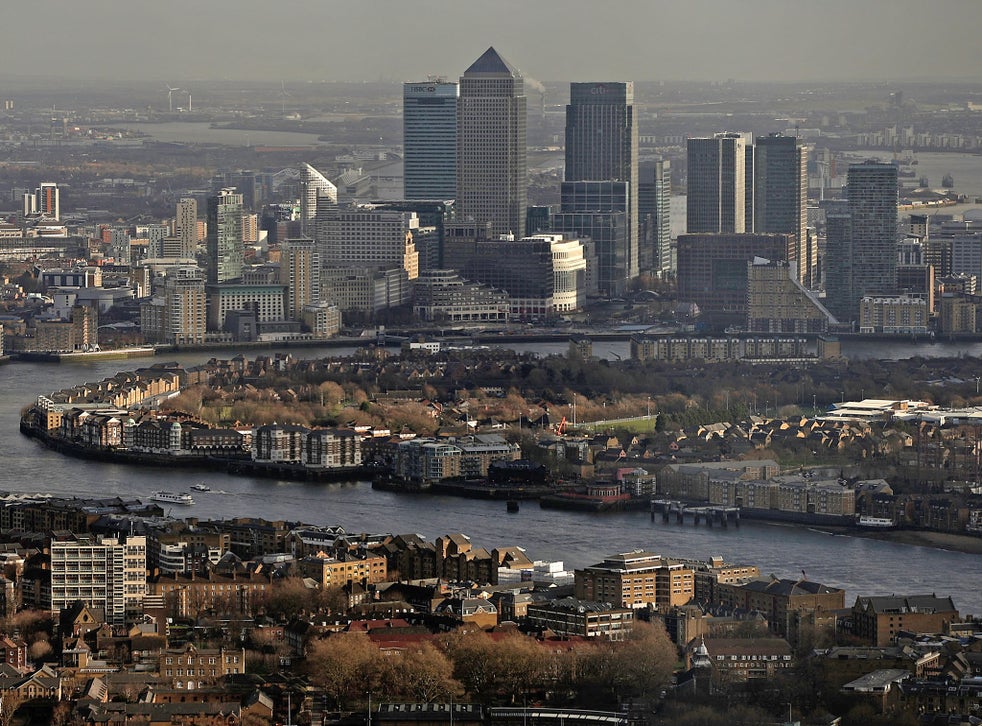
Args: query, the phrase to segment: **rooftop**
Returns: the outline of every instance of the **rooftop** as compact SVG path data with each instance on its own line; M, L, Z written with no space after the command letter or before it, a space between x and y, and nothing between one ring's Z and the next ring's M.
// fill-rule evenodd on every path
M517 68L502 57L493 47L489 47L486 52L470 65L463 75L486 74L506 74L512 77L518 78L522 78L522 74Z

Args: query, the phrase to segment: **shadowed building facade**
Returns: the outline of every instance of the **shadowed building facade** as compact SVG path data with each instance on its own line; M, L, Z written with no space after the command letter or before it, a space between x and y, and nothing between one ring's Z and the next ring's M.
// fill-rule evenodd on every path
M565 182L594 182L591 193L594 201L588 205L583 198L574 202L575 210L605 213L625 212L627 216L627 234L618 248L610 247L598 250L601 267L607 271L600 274L601 287L617 291L639 274L639 211L638 134L634 111L634 88L632 82L588 82L570 84L570 103L566 109ZM581 195L591 185L564 185L562 191L564 211L568 211L568 194L575 192ZM623 185L616 195L601 195L596 193L601 182L615 182Z

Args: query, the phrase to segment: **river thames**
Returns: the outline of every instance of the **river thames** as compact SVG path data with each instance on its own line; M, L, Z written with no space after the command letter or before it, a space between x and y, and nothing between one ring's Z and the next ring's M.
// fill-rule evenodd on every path
M842 535L832 535L804 527L745 521L737 528L666 524L639 511L600 515L540 509L536 503L523 503L519 513L507 514L503 503L435 496L417 496L375 491L364 480L338 484L313 484L231 476L214 472L132 467L71 459L50 451L18 433L18 414L37 394L104 378L120 370L147 366L156 359L139 359L66 364L14 363L0 367L0 426L6 437L0 488L13 492L88 497L146 497L156 489L185 490L192 484L205 481L214 491L194 494L197 504L170 511L176 517L223 518L249 516L343 526L348 532L418 533L429 539L455 531L468 535L477 547L521 545L532 559L563 560L569 569L590 565L611 554L639 549L675 556L706 558L720 554L729 561L759 565L762 574L796 579L804 570L808 578L845 589L847 606L859 595L935 593L952 596L962 614L982 614L982 556ZM213 357L232 357L235 352L186 354L165 357L191 366ZM299 358L345 355L352 349L294 349L289 352ZM598 354L609 357L626 354L626 343L613 342L594 348ZM565 352L565 343L527 345L541 354ZM971 344L967 347L979 352L982 344Z

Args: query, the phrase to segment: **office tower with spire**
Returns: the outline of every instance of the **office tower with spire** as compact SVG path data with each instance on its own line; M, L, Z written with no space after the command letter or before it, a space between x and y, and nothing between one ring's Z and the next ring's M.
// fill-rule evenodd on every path
M623 206L603 206L608 203L597 197L597 206L589 211L604 212L624 211L627 216L626 249L598 249L598 255L607 255L611 258L606 264L601 259L601 269L607 269L612 278L605 283L601 275L601 287L614 291L639 274L638 249L639 230L638 217L639 186L638 165L638 134L634 112L634 90L632 82L590 82L570 84L570 105L566 108L565 182L597 181L623 183L625 192L612 197L622 199ZM577 185L563 185L564 194L589 188ZM572 204L580 211L587 211L590 202Z
M807 230L807 149L800 139L779 133L757 138L754 145L754 231L758 233L789 233L795 235L795 242L789 256L797 278L805 287L814 287L816 282L817 251L811 243Z
M242 239L242 225L243 203L242 195L235 192L234 188L226 188L207 199L207 235L206 242L208 266L207 282L212 283L224 283L241 279L244 262L244 247Z
M710 233L721 234L753 232L753 145L749 134L726 132L703 138L689 138L687 145L688 181L687 186L687 234ZM748 174L748 160L751 170Z
M311 238L315 233L315 221L319 207L323 213L326 208L335 207L338 202L337 187L309 163L302 163L300 171L300 211L301 233Z
M450 200L456 196L458 84L441 78L432 78L426 81L405 83L403 88L404 174L404 199L409 200Z
M460 78L457 112L457 191L458 219L482 225L489 224L492 236L509 233L521 238L524 231L527 202L526 100L523 76L517 68L508 62L492 47L473 63Z

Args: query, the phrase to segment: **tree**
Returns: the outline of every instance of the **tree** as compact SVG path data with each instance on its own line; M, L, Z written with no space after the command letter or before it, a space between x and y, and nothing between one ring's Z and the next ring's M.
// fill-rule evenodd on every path
M467 633L455 632L450 635L447 641L447 650L453 662L453 674L471 696L483 703L491 702L496 686L496 675L494 670L493 643L490 637L484 632L479 631Z
M533 638L518 633L514 633L495 643L493 650L495 672L497 676L498 688L509 703L514 704L520 695L528 692L542 683L546 675L548 662L548 654Z
M348 704L362 702L365 692L380 692L389 668L376 645L361 633L339 633L312 643L305 662L306 671L312 683L323 690L334 702L336 709L341 710Z
M391 688L408 701L426 703L437 701L442 701L459 693L462 687L453 677L453 664L446 654L431 644L425 642L420 645L409 649L401 654L399 664L393 669L394 681Z
M304 613L309 612L315 609L316 601L314 595L301 578L286 578L275 582L266 590L263 603L267 615L275 619L288 620L295 618Z
M625 641L618 643L606 643L597 648L586 660L584 672L586 683L600 693L606 693L608 702L613 703L625 698L635 697L644 698L659 692L668 681L675 668L678 657L677 649L668 636L663 626L653 623L635 622L631 632Z

